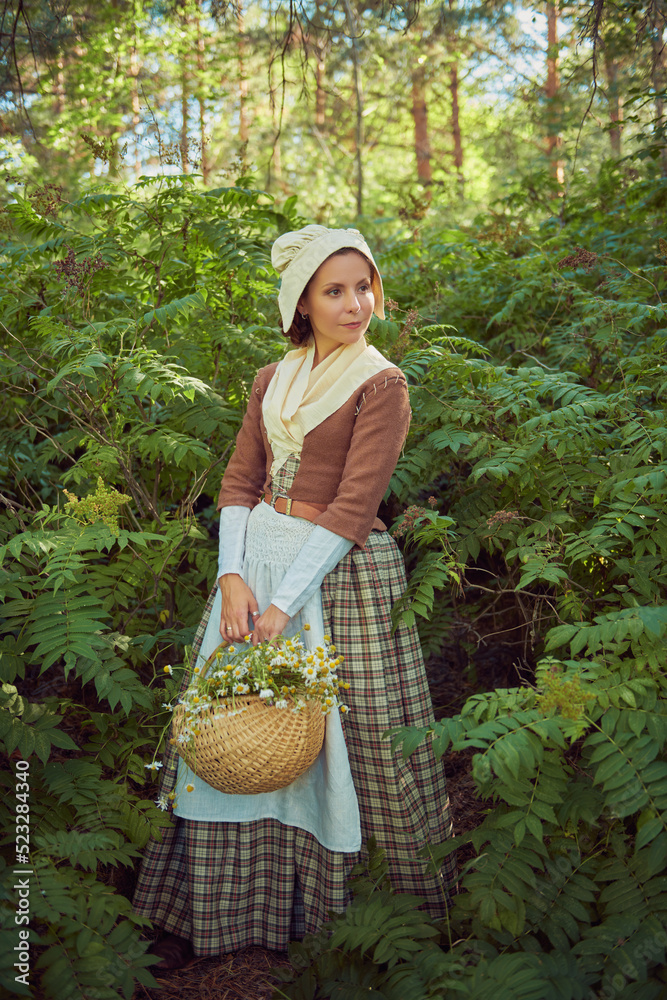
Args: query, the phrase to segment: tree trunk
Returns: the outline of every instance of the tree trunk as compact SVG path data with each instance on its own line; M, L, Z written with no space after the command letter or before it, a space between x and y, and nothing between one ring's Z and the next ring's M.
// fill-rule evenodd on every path
M182 116L180 146L181 168L183 173L189 173L189 164L188 155L189 149L188 132L189 126L188 85L187 59L184 51L181 55L181 85L182 89L181 98L181 106Z
M284 188L282 181L282 166L280 140L280 135L276 134L273 146L273 171L276 182L282 190Z
M457 176L458 195L463 199L465 184L463 170L463 152L460 123L458 79L458 65L457 61L452 61L449 69L451 101L451 125L454 147L453 153L455 169Z
M319 40L315 46L317 62L316 65L316 96L315 123L318 128L322 129L325 123L326 103L326 96L324 88L325 72L326 68L325 55L325 43Z
M667 143L665 133L665 120L664 101L662 94L665 84L665 57L663 32L664 34L664 5L663 0L655 0L651 14L652 40L652 84L655 97L655 132L660 148L660 159L661 177L667 177Z
M267 190L271 191L274 181L282 191L286 191L282 176L282 167L280 137L281 133L280 126L280 117L275 102L272 101L272 118L273 134L272 153L267 165Z
M196 0L196 41L197 89L197 95L199 110L199 124L201 152L200 157L200 166L204 185L209 186L210 168L207 149L208 143L205 126L205 104L204 89L205 85L204 78L205 63L204 56L205 48L201 25L201 6L202 0Z
M453 141L453 157L457 180L458 195L462 200L465 190L465 183L463 171L463 152L460 119L458 64L457 58L454 54L449 64L449 84L451 103L451 129ZM460 46L460 38L458 33L450 33L447 38L449 52L456 53ZM455 6L455 0L448 0L449 11L453 13Z
M189 124L189 83L188 60L188 47L187 43L188 31L188 15L185 6L181 15L181 21L185 38L181 43L180 50L181 90L181 111L182 115L180 145L181 167L183 173L189 173L189 142L188 138Z
M418 180L422 184L429 187L432 183L431 155L428 128L428 117L425 93L425 71L423 65L416 64L412 72L412 114L414 122L415 144L415 150ZM430 199L432 192L428 191L426 196Z
M57 70L55 82L54 99L52 107L54 120L58 119L64 110L65 87L64 60L62 55L59 55L57 61Z
M138 43L136 2L133 0L133 36L130 51L131 102L132 112L132 132L134 148L134 167L136 178L141 175L141 162L138 129L141 119L138 80L140 66L137 47Z
M357 185L356 198L356 204L357 216L361 216L363 212L363 165L362 150L364 138L363 133L363 115L364 105L360 59L357 44L357 25L348 0L344 0L344 4L353 59L356 103L357 110L355 136Z
M556 102L559 95L560 82L558 68L558 0L547 0L547 29L548 33L547 58L547 78L545 90L548 110L547 115L547 124L548 132L546 140L546 151L550 161L551 172L561 190L564 184L564 163L557 155L562 145L562 139L558 132L558 116L556 106Z
M607 81L607 98L609 109L609 117L614 126L609 132L612 156L619 159L622 154L622 123L623 119L622 102L618 80L619 62L614 59L605 46L604 53L604 62Z
M108 141L108 167L107 171L108 175L118 174L121 155L118 138L113 125L100 128L104 133ZM122 59L119 51L115 58L115 66L113 88L116 87L122 71ZM119 0L111 0L111 6L113 10L118 11L119 7ZM117 12L116 16L119 20L120 18Z
M242 0L239 0L237 8L237 23L238 35L237 46L239 81L239 140L244 144L248 142L249 135L247 106L248 88L245 66L245 41L243 36L244 30L244 13Z

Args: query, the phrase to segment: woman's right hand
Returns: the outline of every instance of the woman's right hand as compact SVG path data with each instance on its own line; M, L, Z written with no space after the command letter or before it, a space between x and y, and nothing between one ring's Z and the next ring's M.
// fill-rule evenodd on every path
M253 631L249 624L249 615L254 619L259 616L259 610L257 602L252 592L239 574L225 574L219 578L218 583L221 592L222 602L220 629L223 640L240 642Z

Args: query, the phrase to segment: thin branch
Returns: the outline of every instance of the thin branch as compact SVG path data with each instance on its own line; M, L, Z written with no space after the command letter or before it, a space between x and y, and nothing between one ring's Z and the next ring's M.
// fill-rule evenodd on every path
M28 33L28 39L34 62L36 75L39 81L39 73L32 38L33 34L32 29L23 5L23 0L18 0L16 11L9 35L9 42L4 51L10 50L18 87L19 107L23 113L36 142L39 142L37 135L25 103L25 90L20 70L16 46L16 38L19 21L22 17ZM3 26L4 24L4 16L7 12L9 0L5 0L5 7L3 13Z
M593 85L589 102L582 117L575 142L573 163L570 177L573 178L576 172L580 141L584 125L591 111L598 89L598 74L597 70L598 56L598 49L603 44L599 31L606 0L593 0L592 6L585 20L579 36L580 42L589 37L593 45L591 60Z

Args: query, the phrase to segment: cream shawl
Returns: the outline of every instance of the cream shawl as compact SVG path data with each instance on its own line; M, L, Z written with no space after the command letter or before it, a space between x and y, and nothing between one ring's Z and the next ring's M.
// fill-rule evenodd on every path
M278 365L265 394L262 406L263 417L273 456L271 475L275 475L291 454L300 456L305 435L339 409L362 384L378 373L395 366L362 338L358 342L338 347L313 369L315 344L313 340L307 345L288 352Z

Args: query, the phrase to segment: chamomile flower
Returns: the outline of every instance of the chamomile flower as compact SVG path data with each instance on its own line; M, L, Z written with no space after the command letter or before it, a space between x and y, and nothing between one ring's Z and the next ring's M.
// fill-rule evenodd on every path
M339 707L337 691L345 687L334 672L343 657L332 657L335 650L328 635L315 649L307 649L302 637L311 626L305 626L300 635L265 642L251 648L220 645L201 667L192 667L190 684L185 693L176 699L173 707L177 707L175 739L179 754L186 755L195 771L196 739L210 719L227 719L248 709L234 699L252 693L267 704L267 710L292 710L299 713L315 701L325 715Z
M153 772L157 771L159 769L164 765L160 762L153 761L153 762L144 765L145 769L147 769Z

